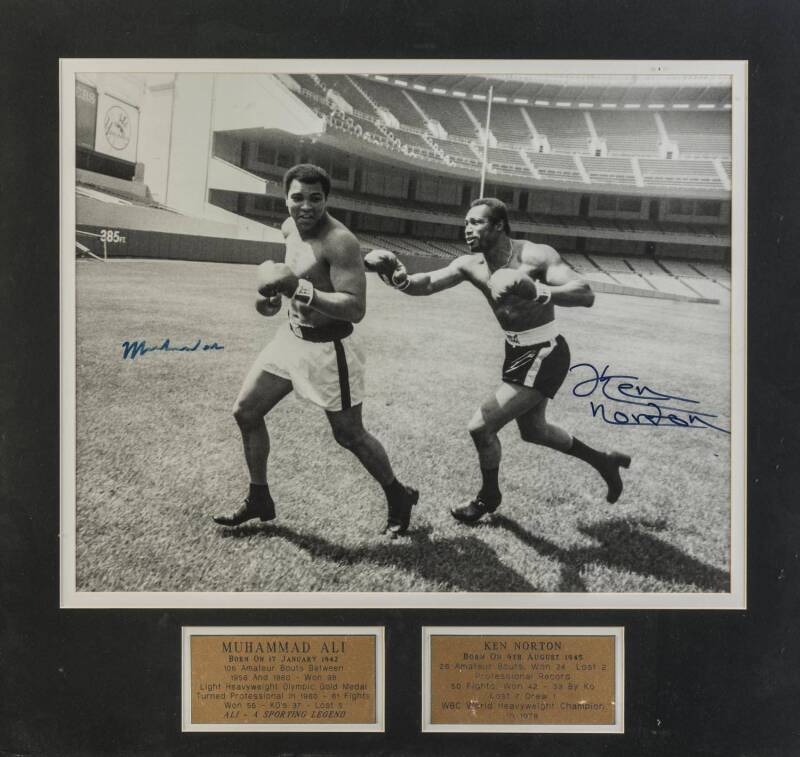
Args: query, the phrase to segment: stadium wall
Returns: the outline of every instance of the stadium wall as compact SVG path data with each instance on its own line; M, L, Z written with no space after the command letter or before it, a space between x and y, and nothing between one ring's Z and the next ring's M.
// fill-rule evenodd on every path
M118 243L108 242L107 249L109 258L122 258L126 257L224 263L259 264L268 259L283 261L285 254L285 245L273 242L258 242L220 237L202 236L186 233L172 233L120 228L119 231L125 242ZM81 236L80 241L99 257L103 257L103 246L98 238ZM103 226L80 225L80 230L98 235L107 227Z
M280 243L197 236L193 234L181 234L119 228L122 242L107 242L105 251L110 259L127 257L151 259L181 260L201 262L247 264L256 265L268 259L283 262L285 255L285 246ZM718 304L719 300L715 299L680 295L597 281L592 281L591 286L595 292L702 303ZM400 254L400 258L410 273L428 272L442 267L442 260ZM98 257L104 257L104 248L98 237L106 227L81 225L80 230L97 236L88 237L82 236L80 241Z

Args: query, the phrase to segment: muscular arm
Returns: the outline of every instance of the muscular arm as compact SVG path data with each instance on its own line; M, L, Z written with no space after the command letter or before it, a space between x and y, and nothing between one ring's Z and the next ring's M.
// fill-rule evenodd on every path
M550 290L550 302L560 307L591 307L594 302L594 294L589 285L572 270L552 247L545 245L537 245L529 250L523 250L521 272L529 274L521 280L521 291L515 292L520 296L537 299L535 274L542 271L544 282Z
M331 235L325 242L323 256L328 265L328 272L333 292L315 288L309 305L302 300L303 306L319 312L331 318L357 323L365 316L366 284L364 267L357 241L349 232ZM291 299L295 295L300 279L288 265L267 260L257 268L257 281L259 294L265 299L281 294Z
M496 271L489 280L491 295L495 302L500 302L512 297L535 301L542 305L549 304L565 307L583 306L591 307L594 301L594 294L589 286L568 267L554 249L545 245L529 245L522 251L520 268L513 269L503 268Z
M408 276L409 285L400 291L412 296L427 296L455 286L465 280L462 267L463 263L462 258L457 258L444 268L427 273L419 273Z
M545 272L545 283L550 287L551 295L551 302L555 305L562 307L571 307L580 306L589 307L593 305L595 296L591 288L586 281L581 278L553 251L557 258L556 262L549 264Z
M326 258L329 264L329 273L334 292L326 292L316 289L310 307L329 317L356 323L362 320L366 311L366 282L364 265L356 238L348 234L341 234L332 239L326 247Z

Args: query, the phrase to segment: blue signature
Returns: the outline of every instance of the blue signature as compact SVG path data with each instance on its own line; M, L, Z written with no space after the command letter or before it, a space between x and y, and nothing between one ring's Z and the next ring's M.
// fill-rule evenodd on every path
M150 352L188 352L221 350L225 347L215 342L208 344L203 344L200 338L192 346L171 346L169 338L165 338L159 346L147 346L145 340L125 341L122 342L122 358L133 360Z
M591 363L580 363L570 367L570 373L579 369L587 369L591 375L573 386L572 393L578 397L597 397L598 401L590 400L592 417L598 417L606 424L628 426L658 426L716 430L728 434L729 430L716 425L712 420L719 416L704 412L697 408L687 408L686 405L700 405L697 400L657 391L646 385L637 383L639 376L620 374L609 374L609 366L605 365L600 371ZM640 409L634 412L632 408L618 409L606 408L606 400L615 403L635 406Z

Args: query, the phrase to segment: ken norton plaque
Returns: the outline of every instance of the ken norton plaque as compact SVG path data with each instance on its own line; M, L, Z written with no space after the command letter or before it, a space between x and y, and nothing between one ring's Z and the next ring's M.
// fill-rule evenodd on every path
M426 732L540 732L623 733L624 670L623 629L602 627L495 627L491 628L427 627L423 629L423 696L422 729Z
M182 726L183 731L310 731L331 732L384 730L384 660L383 627L184 627L183 631Z

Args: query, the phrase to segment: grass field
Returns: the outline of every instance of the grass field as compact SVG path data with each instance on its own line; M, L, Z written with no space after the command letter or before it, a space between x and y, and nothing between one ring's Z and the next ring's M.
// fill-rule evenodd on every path
M231 407L247 368L283 317L263 318L254 310L253 267L171 261L114 261L77 264L77 590L82 591L226 591L721 592L729 589L729 436L714 430L612 426L592 416L588 399L573 396L574 375L568 377L548 416L589 444L627 451L634 457L621 500L607 505L604 484L591 468L570 457L522 442L512 426L501 432L503 505L491 520L471 527L456 523L447 510L471 498L479 486L478 462L465 426L478 403L498 384L503 347L501 334L481 296L467 284L430 298L407 298L369 276L368 315L358 328L369 351L365 424L384 443L399 479L422 490L408 536L390 543L379 533L386 519L383 492L350 454L335 444L322 411L289 396L267 418L273 446L269 476L279 515L274 523L224 530L211 522L211 513L235 508L246 493L247 475ZM571 347L573 363L588 362L637 377L659 391L700 400L704 411L719 414L717 424L729 429L728 308L602 294L592 309L559 309L556 316ZM168 337L173 345L217 341L224 351L152 353L123 361L121 342L140 338L155 346Z

